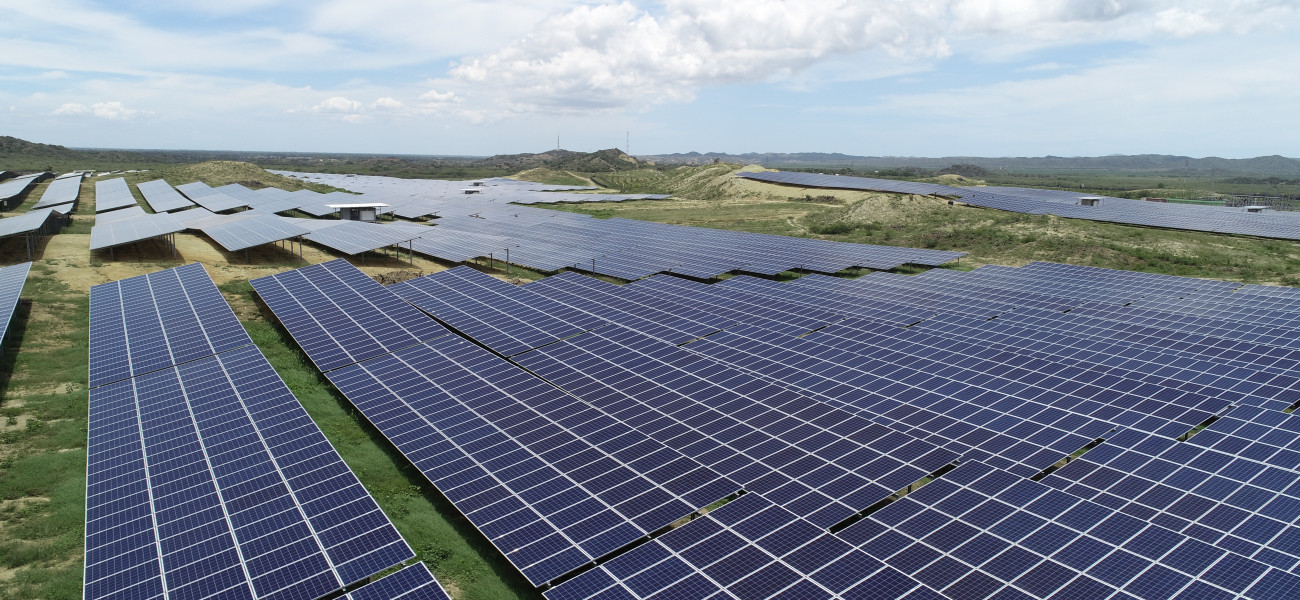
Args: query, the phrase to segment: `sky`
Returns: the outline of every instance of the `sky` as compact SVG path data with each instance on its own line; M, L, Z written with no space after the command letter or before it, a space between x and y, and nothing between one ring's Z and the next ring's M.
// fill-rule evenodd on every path
M687 0L600 2L525 0L165 0L0 0L0 135L75 147L479 155L543 151L556 147L584 151L618 147L639 155L681 152L830 152L874 156L1086 156L1149 153L1237 158L1267 155L1300 156L1300 4L1292 0L765 0Z

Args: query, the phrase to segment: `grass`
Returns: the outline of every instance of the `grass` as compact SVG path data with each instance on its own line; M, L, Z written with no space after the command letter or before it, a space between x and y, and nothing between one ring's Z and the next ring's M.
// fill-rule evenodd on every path
M88 297L53 278L53 268L38 263L34 265L22 295L26 299L11 322L0 365L0 377L6 383L0 405L4 433L0 435L0 571L12 575L0 588L0 599L39 598L53 600L80 598L85 495L87 382Z

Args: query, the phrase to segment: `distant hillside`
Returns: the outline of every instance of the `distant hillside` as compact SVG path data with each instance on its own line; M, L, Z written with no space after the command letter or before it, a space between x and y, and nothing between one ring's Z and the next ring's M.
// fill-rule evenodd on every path
M751 153L739 154L690 152L685 154L643 155L638 158L662 164L706 164L714 162L757 164L769 167L842 167L896 169L907 167L938 169L960 164L977 166L992 171L1000 169L1051 172L1074 171L1091 171L1190 172L1219 175L1240 173L1300 176L1300 160L1275 155L1243 159L1227 159L1215 157L1200 158L1166 155L1117 155L1097 157L978 157L956 156L932 158L922 157L856 156L837 153Z
M475 162L475 166L501 168L512 170L524 170L544 167L555 170L573 171L593 173L632 170L645 167L649 163L642 162L617 149L607 149L589 153L560 150L537 153L492 156Z
M58 145L36 143L9 136L0 136L0 169L7 169L24 171L49 170L60 172L83 169L123 169L156 166L162 164L174 164L175 160L171 157L124 150L86 149L73 149Z
M200 163L162 168L146 179L161 177L174 186L199 181L215 187L236 183L252 189L271 187L292 191L307 189L323 193L340 190L338 188L316 183L307 183L297 179L271 173L256 165L247 162L229 161L209 161Z

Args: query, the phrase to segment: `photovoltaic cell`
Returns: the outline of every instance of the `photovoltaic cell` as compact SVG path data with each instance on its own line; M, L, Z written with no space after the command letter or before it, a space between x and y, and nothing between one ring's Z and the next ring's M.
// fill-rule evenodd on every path
M137 183L137 187L151 208L155 212L169 212L194 206L194 202L184 197L163 179Z
M351 592L345 597L349 600L451 600L449 595L433 576L423 562L419 562Z
M139 205L131 193L124 178L115 178L96 182L95 204L97 213Z
M234 317L199 264L92 287L92 332L110 332L92 336L91 356L104 356L103 343L113 344L127 357L153 356L161 345L172 363L91 389L87 473L85 592L87 598L174 597L319 598L414 557L412 552L256 347L246 343L229 343L224 316ZM407 579L406 589L432 591L414 572L393 580L391 588ZM131 287L146 284L154 294L148 299L131 299ZM141 331L157 333L153 336L132 335Z
M402 300L343 259L252 280L254 289L320 371L328 371L403 348L447 334L446 329Z
M32 264L30 262L0 268L0 342L4 339L14 314Z
M93 387L175 365L250 344L251 340L200 263L193 264L91 287L90 298L91 325L90 383Z
M736 485L689 458L648 440L631 428L579 402L457 336L445 336L432 342L329 372L327 376L354 405L536 585L544 584L740 489Z
M393 285L387 288L405 300L504 356L509 356L577 334L603 324L603 320L588 313L497 279L470 268L462 266Z

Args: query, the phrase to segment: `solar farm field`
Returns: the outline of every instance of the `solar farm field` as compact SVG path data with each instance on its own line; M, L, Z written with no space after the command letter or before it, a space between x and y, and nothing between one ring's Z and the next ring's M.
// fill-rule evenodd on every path
M830 240L968 252L954 268L969 268L986 264L1020 265L1039 260L1194 277L1208 277L1253 283L1300 285L1300 245L1292 241L1142 227L1045 215L1031 215L963 205L952 206L935 197L837 189L803 188L742 179L734 175L754 169L717 166L684 168L666 173L638 171L596 176L599 182L627 192L674 193L680 200L674 202L638 201L596 205L558 204L546 207L604 218L613 217L784 235L819 237Z
M733 167L684 170L677 182L620 175L644 188L630 193L676 193L678 199L514 206L497 212L569 216L530 238L529 224L512 224L510 240L565 239L542 258L562 266L594 242L672 231L669 243L642 248L665 257L683 249L743 247L733 230L800 237L787 246L762 238L769 265L753 256L698 265L700 276L637 271L658 268L629 260L554 273L468 258L463 265L424 254L354 256L315 242L302 248L303 262L279 246L252 247L247 255L196 234L178 234L172 246L141 242L112 256L88 253L94 184L85 185L70 227L40 243L0 359L0 599L106 597L163 584L172 598L197 574L173 563L175 538L106 545L101 519L117 502L138 502L124 487L103 486L123 473L103 456L134 456L121 435L103 435L104 415L120 415L124 405L177 414L193 429L187 448L226 442L224 426L195 408L236 397L248 407L242 429L273 438L278 421L242 399L242 386L289 391L362 486L339 487L366 505L366 493L383 512L343 538L355 541L374 531L378 547L334 543L319 506L281 469L285 488L303 513L287 521L312 530L297 543L269 542L238 527L246 505L232 501L227 552L262 552L266 547L314 566L289 578L250 560L241 575L203 572L255 597L340 592L356 578L395 568L412 554L455 598L1292 598L1297 593L1294 328L1300 323L1300 295L1257 283L1299 283L1300 258L1294 242L1148 229L948 205L933 198L839 190L792 190L733 178ZM393 230L460 227L455 244L483 243L487 249L506 237L494 234L482 217L399 223ZM375 600L427 584L418 564L349 593L355 599ZM877 271L829 241L970 253L884 257ZM144 462L174 459L170 431L134 417ZM224 458L188 467L209 473L213 490L237 493ZM223 316L219 325L176 318L182 296ZM257 465L291 460L270 441L250 458ZM131 311L157 312L163 318L155 341ZM824 274L789 267L829 249ZM722 229L697 236L644 221ZM113 338L91 330L116 321L134 333ZM137 484L166 493L166 469ZM14 245L0 246L6 265L21 262ZM161 548L163 567L151 567L150 545ZM297 410L282 391L278 410Z

